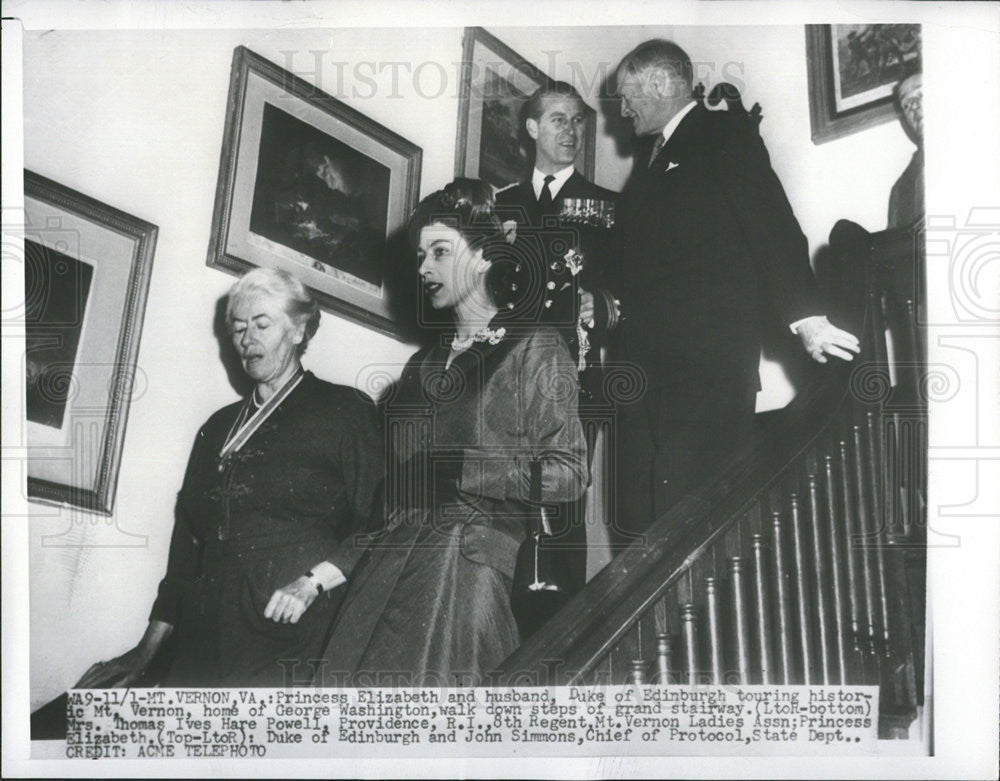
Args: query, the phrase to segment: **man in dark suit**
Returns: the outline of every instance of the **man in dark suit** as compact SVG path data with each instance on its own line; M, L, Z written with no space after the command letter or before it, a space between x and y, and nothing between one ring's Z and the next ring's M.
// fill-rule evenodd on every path
M652 143L636 154L632 176L620 198L617 218L623 281L620 295L627 314L622 336L624 358L637 364L647 377L645 398L622 408L619 423L619 496L615 525L626 534L639 532L710 473L724 454L742 441L752 424L759 382L758 365L764 327L769 318L778 317L798 335L812 358L824 364L829 354L848 361L858 350L858 339L827 322L809 263L808 247L759 135L756 118L741 109L710 111L693 97L692 63L682 49L669 41L653 40L640 45L623 59L616 72L622 116L632 121L635 135Z
M523 246L530 261L545 267L535 269L534 282L546 284L539 292L541 306L538 311L540 321L559 327L566 335L573 353L577 357L576 324L586 327L592 348L585 357L588 366L599 366L598 349L607 334L617 326L620 312L613 291L615 270L611 253L611 232L616 194L587 180L573 165L583 146L586 115L583 99L572 86L563 82L551 82L540 87L523 106L521 115L528 140L534 148L534 167L531 179L506 187L496 194L497 207L504 217L517 220L522 237L531 243ZM565 254L572 247L583 257L582 268L575 274L572 263L567 264ZM580 201L586 199L601 206L602 212L587 219Z
M505 220L516 219L518 236L515 246L530 273L525 275L529 289L521 305L539 322L556 327L563 335L577 364L580 382L580 414L592 459L598 428L608 425L609 413L602 389L601 349L607 345L608 334L616 328L621 314L614 294L613 233L615 194L590 182L573 167L583 145L586 118L584 101L571 85L554 81L540 87L523 106L520 117L530 145L534 147L534 169L530 179L500 190L496 197L498 211ZM583 500L563 510L564 521L554 535L570 581L570 592L579 589L585 583L587 547Z

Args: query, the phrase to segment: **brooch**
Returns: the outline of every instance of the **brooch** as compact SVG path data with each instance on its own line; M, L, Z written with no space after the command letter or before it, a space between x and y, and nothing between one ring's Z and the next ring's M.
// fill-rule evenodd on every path
M573 276L578 275L583 268L584 262L584 256L575 249L571 248L562 258L552 261L550 265L550 269L557 274L567 271Z

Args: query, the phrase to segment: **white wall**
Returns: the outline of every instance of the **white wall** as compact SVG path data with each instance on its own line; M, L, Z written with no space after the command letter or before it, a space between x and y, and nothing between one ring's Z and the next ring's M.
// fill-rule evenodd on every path
M457 114L457 82L434 100L417 95L409 78L400 78L394 90L391 68L374 75L379 87L373 97L352 97L352 87L369 91L351 72L359 61L456 62L461 58L462 29L407 30L71 32L26 33L24 44L25 167L160 226L139 360L146 390L132 402L113 519L31 505L31 688L34 707L70 686L91 662L121 652L140 636L165 564L174 500L195 431L211 412L236 398L223 372L212 330L213 307L234 278L205 266L232 53L240 43L282 65L293 51L292 69L423 148L422 195L452 178ZM674 37L699 62L741 64L747 105L759 100L765 110L762 132L814 253L837 218L848 217L873 230L882 229L889 189L913 150L894 123L818 147L810 143L803 28L620 28L492 29L507 44L561 79L582 73L591 80L602 64L611 69L629 48L652 36ZM304 362L322 378L351 385L372 361L400 366L412 348L327 313ZM598 134L597 182L617 189L627 176L630 161L618 155L613 139ZM778 369L765 367L761 408L784 404L789 394ZM336 62L347 62L340 84ZM321 68L315 72L315 51L321 51Z

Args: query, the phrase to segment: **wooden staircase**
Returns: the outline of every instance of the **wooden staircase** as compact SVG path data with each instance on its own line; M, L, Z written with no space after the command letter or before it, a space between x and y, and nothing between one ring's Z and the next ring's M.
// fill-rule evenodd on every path
M822 275L832 301L831 320L861 336L862 352L852 363L830 360L784 411L775 414L719 465L718 474L657 519L644 534L591 580L562 611L511 655L494 674L500 685L616 684L628 682L706 684L863 684L880 686L879 737L905 737L921 703L924 657L926 454L925 351L915 314L922 301L922 234L912 229L870 234L851 222L840 221L830 235L829 273Z

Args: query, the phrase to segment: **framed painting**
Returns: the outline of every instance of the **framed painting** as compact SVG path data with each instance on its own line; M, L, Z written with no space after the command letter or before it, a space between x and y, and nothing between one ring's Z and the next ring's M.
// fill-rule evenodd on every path
M526 179L530 175L533 163L524 147L520 111L527 98L539 87L552 79L481 27L468 27L464 35L455 175L482 179L497 188ZM583 150L576 163L577 167L588 179L593 180L595 159L596 131L596 111L585 105L587 117Z
M136 363L158 227L29 171L25 171L24 274L24 361L28 499L78 508L108 515L112 514L128 413L137 374Z
M254 267L281 268L295 275L314 292L324 308L392 335L398 335L390 304L386 256L389 239L403 226L418 197L422 149L297 76L281 68L244 47L235 48L208 260L208 265L240 274Z
M819 144L892 120L896 117L893 94L894 86L919 64L921 53L921 30L919 24L849 24L845 25L806 25L807 64L812 142Z

